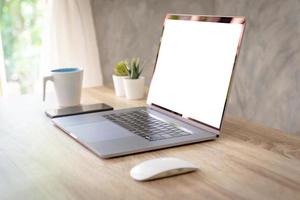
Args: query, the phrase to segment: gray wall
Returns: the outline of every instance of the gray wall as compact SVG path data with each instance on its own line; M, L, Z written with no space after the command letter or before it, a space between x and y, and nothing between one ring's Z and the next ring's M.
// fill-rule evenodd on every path
M228 107L227 112L233 115L240 117L272 127L281 129L288 132L300 134L300 97L300 0L294 0L225 0L118 0L92 0L93 11L94 15L101 61L105 84L111 83L111 76L113 68L116 62L125 58L137 56L145 60L145 69L144 73L149 83L153 69L160 35L165 13L217 14L222 15L246 15L247 23L246 31L238 64Z
M268 126L278 128L288 132L300 134L300 1L298 0L233 0L227 1L215 0L215 13L222 15L245 15L247 20L246 34L239 60L230 100L228 112L235 115L258 122L262 123Z
M181 1L183 0L93 0L92 4L95 21L99 47L101 64L103 69L104 83L108 83L112 81L111 77L114 65L120 60L135 57L139 57L145 61L145 68L143 73L146 77L147 82L149 83L152 74L158 47L158 43L160 38L162 27L166 13L200 13L209 14L213 12L213 5L210 1L204 0L200 1L190 0Z

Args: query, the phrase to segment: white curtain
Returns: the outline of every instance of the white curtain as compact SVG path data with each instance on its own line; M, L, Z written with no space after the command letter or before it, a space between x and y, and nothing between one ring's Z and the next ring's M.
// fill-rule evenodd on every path
M0 96L6 94L6 80L5 67L3 53L2 41L1 36L1 32L0 35Z
M90 0L48 0L47 9L48 9L43 40L42 61L44 74L50 71L51 69L61 67L79 67L84 69L83 87L89 87L101 85L103 84L102 74L98 49L97 45L95 29L92 14Z

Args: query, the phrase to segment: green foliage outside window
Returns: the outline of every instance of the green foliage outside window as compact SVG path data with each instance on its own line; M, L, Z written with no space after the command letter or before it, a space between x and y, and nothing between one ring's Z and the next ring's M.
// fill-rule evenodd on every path
M6 74L8 83L17 83L21 94L29 93L33 91L35 83L38 77L40 61L42 21L42 15L41 2L38 0L0 0L0 27L5 64Z

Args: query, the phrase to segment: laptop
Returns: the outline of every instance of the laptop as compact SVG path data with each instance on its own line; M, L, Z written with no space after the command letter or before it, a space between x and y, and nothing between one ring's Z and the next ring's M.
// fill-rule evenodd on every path
M217 139L220 133L234 68L240 47L245 26L245 17L208 16L167 14L166 15L155 65L155 68L151 82L147 99L147 106L102 112L70 116L53 119L54 124L87 148L102 158L108 158L170 147Z

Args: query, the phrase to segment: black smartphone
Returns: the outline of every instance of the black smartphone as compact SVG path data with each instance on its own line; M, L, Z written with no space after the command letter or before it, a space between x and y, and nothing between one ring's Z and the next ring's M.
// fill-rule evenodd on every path
M98 103L100 104L82 105L75 106L56 109L50 109L45 111L46 115L51 118L61 117L66 116L82 114L96 112L106 111L113 110L113 107L103 103Z

